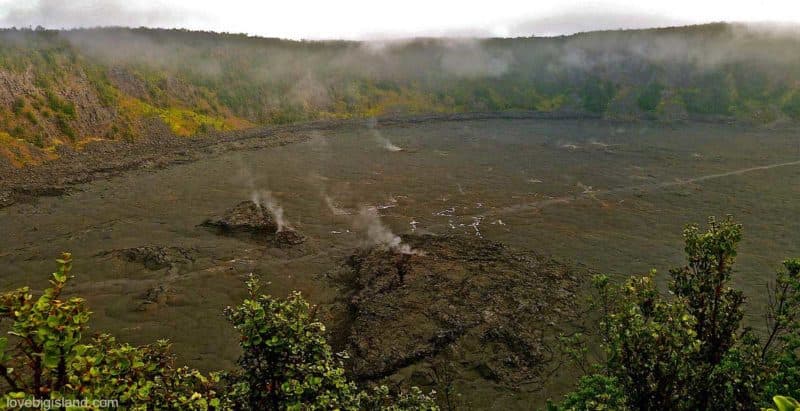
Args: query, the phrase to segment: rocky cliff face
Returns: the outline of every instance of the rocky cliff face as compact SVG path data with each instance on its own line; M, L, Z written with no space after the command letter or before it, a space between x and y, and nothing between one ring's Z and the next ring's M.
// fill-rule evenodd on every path
M0 30L0 141L0 163L17 167L39 164L43 161L56 158L61 149L80 150L84 145L100 140L134 140L150 133L156 121L165 127L155 127L159 133L166 129L172 135L189 135L221 129L250 126L248 122L235 119L229 111L215 102L209 102L211 93L173 73L158 72L149 68L135 67L125 62L115 63L96 60L57 32L43 32Z
M18 73L7 70L0 69L0 104L5 108L11 108L15 100L22 96L36 94L36 88L34 84L34 78L33 68L29 67L25 71Z
M41 84L35 74L35 68L31 65L24 72L18 73L7 70L0 69L0 124L3 130L13 138L30 143L34 151L63 144L73 144L85 139L114 138L112 128L121 126L125 121L119 114L117 108L102 101L95 87L84 71L78 70L64 74L57 84Z

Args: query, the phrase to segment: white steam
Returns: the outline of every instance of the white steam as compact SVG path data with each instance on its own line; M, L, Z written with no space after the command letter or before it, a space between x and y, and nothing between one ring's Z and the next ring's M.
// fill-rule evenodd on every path
M322 193L323 198L326 205L330 212L334 215L339 216L344 215L348 215L351 213L345 209L338 206L331 197L324 193Z
M277 202L270 191L264 190L256 190L251 195L251 200L259 206L267 209L273 217L277 226L277 232L281 232L285 228L290 227L284 217L284 212L281 206L278 205Z
M403 148L396 145L391 142L388 138L384 137L380 131L376 129L377 120L371 117L366 124L370 131L373 137L378 144L385 149L392 152L398 152L403 150Z
M381 134L378 130L372 129L371 132L375 140L385 149L392 152L398 152L403 150L402 148L394 144L388 139Z
M328 92L326 85L316 77L310 71L300 78L288 94L289 99L294 103L300 105L306 109L328 107L331 102L331 98Z
M402 239L382 223L376 210L363 207L354 220L354 226L357 230L365 232L368 240L372 245L381 246L398 253L409 255L416 255L420 253L412 249L409 245L402 242Z

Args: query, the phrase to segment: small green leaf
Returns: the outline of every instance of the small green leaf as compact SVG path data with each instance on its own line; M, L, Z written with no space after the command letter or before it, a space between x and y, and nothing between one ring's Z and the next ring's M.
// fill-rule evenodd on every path
M45 352L43 362L46 367L51 368L55 368L57 367L59 363L60 357L58 354L51 352Z
M794 411L800 408L800 403L793 398L779 395L774 397L773 396L773 400L777 406L779 411Z

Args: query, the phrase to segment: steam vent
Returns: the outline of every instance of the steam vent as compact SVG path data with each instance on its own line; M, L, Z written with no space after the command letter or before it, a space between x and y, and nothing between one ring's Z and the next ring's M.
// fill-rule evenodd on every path
M248 237L256 241L266 240L279 247L288 247L300 244L305 241L305 237L290 227L283 227L279 232L279 227L267 208L263 207L256 203L248 200L240 203L220 216L208 219L200 225L216 230L217 234Z
M425 368L441 362L459 364L457 372L463 375L480 375L483 379L505 385L513 385L537 379L548 369L550 355L548 339L559 331L555 327L574 317L577 276L572 269L549 258L515 250L498 243L475 237L422 235L418 236L406 235L402 240L418 253L402 254L379 247L357 251L348 259L338 278L349 292L344 300L336 331L338 346L352 355L350 367L359 378L368 380L397 376L412 367L415 375L429 375Z

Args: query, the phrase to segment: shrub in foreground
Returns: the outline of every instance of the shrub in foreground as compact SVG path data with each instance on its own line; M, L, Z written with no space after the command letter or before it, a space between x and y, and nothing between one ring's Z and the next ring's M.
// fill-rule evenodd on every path
M586 376L581 379L576 391L567 395L560 405L549 404L551 410L752 410L771 404L773 396L800 394L800 362L798 355L800 338L800 259L787 260L769 289L768 336L764 339L742 326L744 295L730 285L738 244L741 239L741 226L729 217L721 221L711 218L705 232L696 225L689 225L683 232L687 264L670 271L669 296L662 295L656 287L654 271L644 277L632 277L621 285L612 285L606 276L595 277L594 284L597 294L594 302L602 314L599 336L605 358Z
M119 342L109 335L86 336L90 314L82 297L62 298L62 292L70 277L71 255L65 254L58 261L60 269L52 275L51 284L38 298L26 287L0 295L0 327L8 330L8 335L0 338L0 401L27 399L112 399L125 409L217 410L222 409L263 410L292 409L340 409L437 410L432 398L416 388L393 397L383 385L367 392L347 380L340 359L335 356L324 338L324 326L314 319L311 307L297 292L285 300L257 294L257 282L251 278L247 285L251 295L240 306L226 308L226 315L240 333L243 354L239 361L242 369L226 373L215 372L204 374L188 367L178 367L167 341L137 347Z

